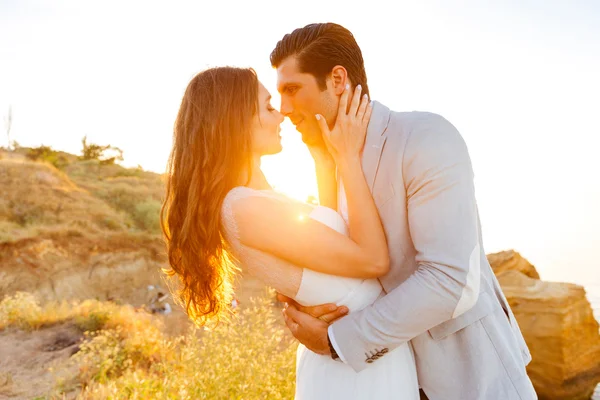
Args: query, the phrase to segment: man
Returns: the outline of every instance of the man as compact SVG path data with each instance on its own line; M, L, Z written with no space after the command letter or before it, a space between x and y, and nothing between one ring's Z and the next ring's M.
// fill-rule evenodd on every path
M343 306L331 313L326 305L310 308L301 307L288 298L281 298L290 304L284 313L287 325L298 340L315 353L330 354L359 372L401 344L412 341L422 395L432 400L507 399L536 399L536 395L525 369L531 358L517 323L485 256L474 192L472 167L465 143L456 129L446 119L434 114L421 112L399 113L375 101L362 157L364 173L371 188L387 237L392 270L379 280L387 293L368 308L336 320L347 311ZM352 34L339 24L310 24L282 37L271 54L271 63L277 70L282 113L290 118L308 146L315 160L320 193L332 185L335 170L325 150L315 113L323 115L331 128L335 123L340 96L345 85L361 85L363 93L369 93L362 54ZM338 209L347 220L342 182L337 196ZM328 193L323 199L327 205L336 204L335 194Z

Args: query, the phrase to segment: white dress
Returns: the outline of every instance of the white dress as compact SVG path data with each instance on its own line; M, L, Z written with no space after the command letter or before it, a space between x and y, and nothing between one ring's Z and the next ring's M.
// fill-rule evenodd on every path
M370 305L385 293L377 279L358 279L329 275L297 267L266 253L242 245L239 241L236 224L231 209L232 203L250 196L264 196L283 201L296 201L274 191L259 191L244 187L236 187L226 196L223 206L223 218L225 233L234 253L244 270L256 276L268 285L285 294L296 293L293 297L298 303L308 306L330 303L348 306L350 313L358 311ZM418 400L419 396L415 362L412 349L408 343L398 347L373 363L369 367L358 373L348 365L340 361L335 361L329 356L325 356L314 353L301 344L298 346L296 365L296 400L353 399L387 399ZM316 205L308 216L343 234L348 235L348 229L342 217L333 209Z

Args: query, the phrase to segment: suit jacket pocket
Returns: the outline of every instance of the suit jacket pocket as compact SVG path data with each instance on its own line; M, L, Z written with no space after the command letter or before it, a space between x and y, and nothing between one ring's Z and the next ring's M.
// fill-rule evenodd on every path
M430 329L429 332L431 336L434 340L440 340L450 335L455 333L473 323L483 318L493 312L495 302L493 302L490 295L486 292L480 293L479 298L475 306L466 312L457 317L457 318L446 321Z

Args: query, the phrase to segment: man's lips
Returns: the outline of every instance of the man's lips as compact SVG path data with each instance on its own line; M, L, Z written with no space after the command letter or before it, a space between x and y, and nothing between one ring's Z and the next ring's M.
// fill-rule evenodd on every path
M291 120L292 123L296 126L297 126L305 119L303 118L302 118L298 120Z

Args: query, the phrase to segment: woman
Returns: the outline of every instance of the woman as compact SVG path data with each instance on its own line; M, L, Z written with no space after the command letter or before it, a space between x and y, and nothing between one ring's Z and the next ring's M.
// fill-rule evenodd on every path
M161 213L162 226L167 241L171 275L177 275L183 285L179 295L189 316L200 324L219 317L231 300L231 282L238 265L278 291L304 305L334 303L346 305L352 313L374 302L383 292L377 278L387 273L389 266L388 252L384 234L375 205L361 170L360 156L371 111L365 95L361 102L359 90L355 91L348 110L349 88L342 94L336 127L330 132L323 117L317 116L327 145L336 163L340 179L344 182L351 219L348 228L340 215L332 209L298 202L273 191L260 168L260 157L281 152L280 124L285 117L270 105L270 96L252 69L226 68L207 69L192 79L184 95L174 129L174 142L169 164L166 200ZM379 362L358 374L345 364L311 352L301 345L298 349L296 399L363 398L388 398L419 399L413 355L409 346L400 346Z

